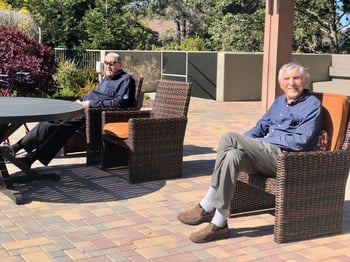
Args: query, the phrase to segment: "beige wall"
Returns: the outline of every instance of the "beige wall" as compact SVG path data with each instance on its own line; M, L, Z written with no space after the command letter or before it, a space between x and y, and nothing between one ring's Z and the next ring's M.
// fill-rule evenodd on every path
M217 80L216 101L229 101L252 100L261 100L262 62L262 53L238 53L218 52L217 67Z
M216 101L252 101L261 100L262 67L263 55L262 53L240 53L218 52L217 67L217 80ZM312 54L293 54L292 56L293 60L298 62L309 68L310 74L311 74L309 88L312 82L329 80L328 68L332 61L332 54L326 54L318 55Z
M329 79L329 67L332 63L332 55L330 54L319 54L321 55L313 54L293 54L293 60L295 60L300 63L309 68L310 75L310 79L308 88L312 89L311 88L313 82L330 80Z

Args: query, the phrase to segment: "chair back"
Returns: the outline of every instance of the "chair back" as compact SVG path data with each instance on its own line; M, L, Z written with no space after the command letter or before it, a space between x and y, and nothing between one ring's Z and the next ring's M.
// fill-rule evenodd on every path
M151 118L160 118L183 117L187 117L192 88L192 83L188 82L184 82L172 80L162 79L158 81L157 85L155 98L151 113Z
M133 108L140 109L142 106L144 97L143 99L143 97L142 86L144 77L135 75L133 75L132 78L134 79L135 83L135 99L134 103Z
M329 150L332 151L341 149L344 142L345 136L347 129L349 117L349 100L347 96L338 94L324 93L313 93L321 102L323 110L324 126L329 138Z

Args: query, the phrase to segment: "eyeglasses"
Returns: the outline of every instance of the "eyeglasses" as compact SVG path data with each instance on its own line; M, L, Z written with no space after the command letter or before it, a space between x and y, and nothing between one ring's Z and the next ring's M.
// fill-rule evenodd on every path
M118 63L120 62L115 61L111 61L107 62L109 61L104 61L104 64L107 65L113 66L114 65Z

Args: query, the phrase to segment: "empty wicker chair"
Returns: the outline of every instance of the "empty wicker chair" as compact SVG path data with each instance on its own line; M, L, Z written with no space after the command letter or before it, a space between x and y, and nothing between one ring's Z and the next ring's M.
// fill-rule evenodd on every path
M67 155L69 153L86 151L86 160L88 165L96 163L100 161L101 135L101 115L102 111L109 110L139 110L142 106L143 98L142 85L144 77L140 76L132 76L135 81L135 102L132 108L91 108L86 111L86 122L85 126L77 130L77 132L71 137L63 148L64 155Z
M346 183L349 171L350 161L350 138L349 105L348 97L335 94L326 94L314 93L322 102L324 116L325 130L329 138L328 148L324 151L297 152L284 152L279 156L276 177L250 174L241 172L238 179L230 210L231 215L242 212L275 207L274 241L278 243L311 238L324 235L340 233L342 229L342 223Z
M102 117L103 128L101 156L101 163L102 169L118 166L129 166L129 179L132 183L137 182L178 177L182 177L183 149L183 144L187 122L187 116L192 87L192 83L169 80L159 80L157 86L154 104L151 110L122 112L103 112Z

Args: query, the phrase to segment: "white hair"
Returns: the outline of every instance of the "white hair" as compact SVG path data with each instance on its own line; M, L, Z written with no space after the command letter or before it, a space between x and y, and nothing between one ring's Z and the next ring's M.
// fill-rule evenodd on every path
M282 79L282 76L284 72L291 70L295 68L299 68L300 72L301 75L304 80L308 80L310 75L307 68L306 68L300 64L296 62L291 62L282 66L279 71L278 78L279 83Z
M113 52L109 53L105 56L108 57L112 57L116 60L114 61L121 63L122 60L120 55L118 53L114 53Z

